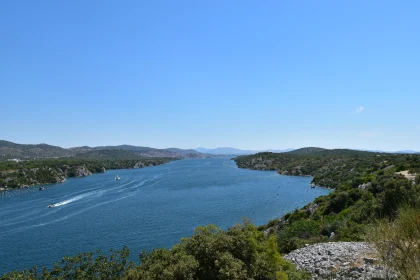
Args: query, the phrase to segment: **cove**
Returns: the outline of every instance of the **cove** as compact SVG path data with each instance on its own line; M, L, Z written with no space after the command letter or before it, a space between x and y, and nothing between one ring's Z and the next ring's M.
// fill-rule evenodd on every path
M131 260L137 261L140 251L161 247L169 248L179 242L180 238L190 236L195 228L200 225L215 224L225 230L246 217L258 225L264 224L312 201L319 196L329 194L329 190L321 188L310 188L311 177L294 177L280 175L273 171L257 171L237 168L236 163L228 158L213 158L209 159L193 159L174 161L167 164L143 169L113 170L83 178L69 179L63 184L46 186L43 192L37 188L0 192L0 275L15 269L21 270L35 265L51 267L64 256L75 255L81 252L101 250L107 252L110 248L121 249L125 244L131 250ZM57 205L53 208L47 208L52 203ZM114 180L118 174L121 180Z

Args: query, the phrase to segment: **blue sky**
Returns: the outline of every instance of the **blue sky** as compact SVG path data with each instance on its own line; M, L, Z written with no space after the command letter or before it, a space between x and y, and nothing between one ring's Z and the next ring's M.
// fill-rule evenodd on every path
M420 7L419 1L126 1L22 1L0 0L0 83L1 105L0 139L21 143L46 143L63 146L131 144L161 148L170 147L188 148L229 146L246 149L320 147L394 150L409 149L420 150Z

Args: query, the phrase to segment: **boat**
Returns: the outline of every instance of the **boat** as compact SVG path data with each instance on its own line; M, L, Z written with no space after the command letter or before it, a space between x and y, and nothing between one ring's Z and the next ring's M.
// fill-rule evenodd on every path
M47 207L50 208L56 207L55 206L55 204L51 204Z
M40 187L39 190L39 191L43 191L45 188L44 187Z
M117 175L115 178L115 180L120 180L120 177Z

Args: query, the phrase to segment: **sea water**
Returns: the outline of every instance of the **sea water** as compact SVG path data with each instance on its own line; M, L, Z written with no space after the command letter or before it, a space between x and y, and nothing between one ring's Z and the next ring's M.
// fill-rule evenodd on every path
M191 236L197 226L211 224L227 229L244 218L249 218L258 226L313 201L316 197L330 193L325 188L310 188L311 177L282 176L272 171L257 171L237 168L236 163L228 158L212 158L210 159L191 159L174 161L164 165L140 169L112 170L82 178L68 179L65 183L45 186L45 191L38 191L37 187L4 192L0 192L0 275L11 270L45 266L50 267L65 256L72 256L81 252L101 250L107 253L110 248L121 249L125 244L131 250L131 260L138 261L138 255L141 251L161 247L169 248L179 242L180 238ZM55 204L55 208L47 208L51 204ZM118 174L121 180L114 180Z

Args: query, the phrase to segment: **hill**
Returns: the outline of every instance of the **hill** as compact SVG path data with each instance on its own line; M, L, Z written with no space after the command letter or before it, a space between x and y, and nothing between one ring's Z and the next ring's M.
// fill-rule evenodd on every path
M314 177L312 183L316 185L332 188L336 188L343 183L356 184L357 181L361 184L369 181L375 173L390 170L397 172L407 170L413 173L420 173L420 155L408 154L400 154L380 153L342 149L326 149L309 147L300 149L286 153L259 153L254 155L244 156L240 156L235 159L238 167L259 170L275 170L284 175L308 175Z
M8 141L0 140L0 160L11 159L24 159L45 158L62 157L66 157L74 154L74 152L70 150L59 147L46 144L38 144L34 145L30 144L18 144Z
M152 150L156 150L156 149L148 147L137 146L127 145L118 145L116 146L100 146L92 148L94 150L122 150L134 152L138 153L142 153L147 152Z
M145 158L132 152L123 150L118 150L111 149L107 150L92 150L81 153L76 154L70 158L80 159L91 160L131 160L140 159Z
M21 160L28 160L54 158L65 158L70 157L90 159L135 159L140 157L147 158L202 158L210 156L193 150L186 150L174 148L164 149L158 149L146 147L127 145L91 147L87 146L68 148L63 148L46 144L19 144L7 141L0 140L0 161L10 160L14 159Z

